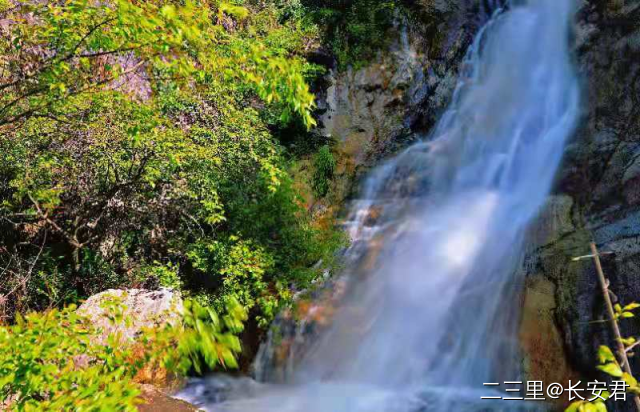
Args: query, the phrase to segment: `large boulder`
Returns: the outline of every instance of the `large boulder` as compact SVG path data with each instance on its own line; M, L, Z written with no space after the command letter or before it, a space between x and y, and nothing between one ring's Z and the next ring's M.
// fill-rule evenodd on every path
M88 317L95 326L103 330L102 338L106 339L108 335L117 331L121 334L122 339L128 341L134 341L144 328L173 324L180 321L183 308L183 302L179 293L170 289L163 288L156 290L131 289L121 290L109 290L95 295L86 300L78 309L78 313ZM114 304L122 308L123 318L128 318L127 322L114 323L109 318L109 313Z
M133 289L117 290L108 290L90 297L78 308L78 313L89 318L94 326L102 330L98 340L105 341L112 333L120 333L121 344L133 344L145 328L159 327L176 324L181 321L183 309L183 300L178 292L170 289L163 288L156 290ZM140 384L143 403L137 408L143 412L195 411L199 410L194 406L171 397L175 385L180 383L162 371L156 375L156 371L143 369L136 377L138 382L150 382L154 384ZM123 320L114 322L113 317L118 311Z

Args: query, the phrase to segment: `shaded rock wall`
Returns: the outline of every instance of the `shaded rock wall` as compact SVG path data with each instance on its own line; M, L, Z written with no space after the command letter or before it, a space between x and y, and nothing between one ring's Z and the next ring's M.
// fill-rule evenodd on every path
M594 240L601 250L615 253L602 259L604 268L611 281L611 288L622 303L640 301L640 1L627 1L623 10L611 11L611 2L600 0L583 1L578 14L575 35L576 57L584 85L584 115L582 124L567 149L563 168L555 192L532 232L532 249L526 258L524 269L528 275L528 285L551 284L544 292L546 299L552 298L551 313L540 311L536 321L542 336L537 338L546 348L532 348L531 339L522 340L526 353L525 362L541 363L550 356L556 362L572 365L559 380L565 382L577 372L583 379L604 378L595 368L597 347L602 344L613 344L607 324L598 321L606 318L593 263L590 259L573 263L572 257L589 254L589 241ZM534 285L526 290L523 329L535 305L530 298L538 293ZM628 336L640 334L640 323L633 319L623 322L623 334ZM562 345L557 351L547 352L547 348L557 346L557 337L562 336ZM610 410L627 410L621 403L610 405ZM633 366L640 372L640 362L636 360Z

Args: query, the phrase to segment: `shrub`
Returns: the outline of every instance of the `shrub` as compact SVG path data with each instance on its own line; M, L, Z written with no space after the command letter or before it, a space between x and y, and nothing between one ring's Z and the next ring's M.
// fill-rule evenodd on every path
M0 28L0 53L10 61L0 88L0 250L0 264L4 276L0 286L0 319L10 322L16 313L60 307L109 288L155 285L182 289L186 295L207 295L220 311L229 297L234 297L265 325L287 301L291 286L303 288L322 272L311 267L320 260L329 260L338 244L334 227L316 227L293 186L286 153L273 134L296 124L301 139L308 136L314 100L306 81L318 71L301 57L317 44L317 27L302 20L303 7L295 0L257 2L131 1L98 2L83 0L50 3L9 1L0 18L13 22Z
M323 38L335 54L340 68L344 69L349 66L357 68L369 60L380 47L384 45L387 40L386 34L388 28L392 25L395 11L401 1L395 0L332 0L328 1L308 0L302 0L303 4L309 9L313 20L323 28Z
M63 310L53 310L43 313L31 313L24 318L17 316L15 325L0 327L0 400L14 410L36 411L136 411L140 392L133 379L141 368L156 365L182 375L193 369L199 372L217 367L232 368L238 367L235 357L240 351L240 343L236 334L242 331L246 313L237 301L230 299L227 303L227 311L221 320L214 311L191 300L186 300L182 323L144 331L142 339L138 344L124 344L117 330L105 339L99 337L101 331L94 328L88 320L78 315L73 305ZM116 298L105 303L106 314L113 325L127 324L131 320L126 318L124 309ZM135 348L143 348L142 353L136 353Z
M331 179L333 178L336 166L336 162L328 146L324 145L317 153L314 160L314 167L315 169L312 183L315 194L320 197L324 197L328 193Z
M19 315L14 326L0 328L0 400L10 403L13 410L51 411L70 410L105 411L135 411L139 392L132 380L138 365L130 361L130 352L118 345L115 334L103 345L96 345L92 343L96 333L88 322L76 314L74 305L61 311L55 310L40 314L33 313L22 319Z

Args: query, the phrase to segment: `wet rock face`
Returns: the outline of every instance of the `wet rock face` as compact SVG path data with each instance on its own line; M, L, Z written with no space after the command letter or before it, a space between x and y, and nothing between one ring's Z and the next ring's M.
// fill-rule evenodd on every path
M456 84L458 69L467 49L477 31L489 16L492 1L455 0L451 1L416 0L412 2L410 16L397 15L394 27L386 34L390 40L386 50L381 50L376 58L364 67L340 72L333 68L323 82L328 86L318 95L318 105L321 112L319 133L338 142L337 149L342 160L338 170L352 178L359 168L363 171L406 146L431 128L442 111L446 108Z
M602 344L613 345L607 323L591 323L606 318L593 263L590 259L574 263L570 258L589 254L589 242L594 239L601 250L615 252L603 258L604 269L611 282L611 288L622 304L640 300L640 2L627 0L624 9L614 12L609 9L611 2L600 0L583 1L579 11L574 38L577 61L584 84L584 117L581 126L567 150L563 168L557 184L556 192L532 233L533 248L527 257L525 268L532 283L539 279L551 280L555 288L554 317L572 365L582 376L603 379L595 370L597 347ZM623 321L623 336L640 335L640 323L633 319ZM611 405L611 410L624 410L624 405ZM633 366L640 371L640 361L636 360Z

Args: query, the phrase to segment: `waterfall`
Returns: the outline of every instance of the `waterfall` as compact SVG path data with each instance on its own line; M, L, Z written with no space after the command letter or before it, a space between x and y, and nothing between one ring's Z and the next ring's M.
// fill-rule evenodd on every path
M347 289L333 321L306 352L285 384L238 383L225 402L215 406L215 411L315 411L340 412L487 410L514 409L513 404L490 404L480 400L484 383L521 380L517 344L518 294L522 281L518 277L527 229L548 196L567 139L574 130L579 114L579 86L569 57L568 34L574 8L573 0L531 0L516 2L506 11L499 11L478 34L468 52L451 105L430 134L369 174L361 200L354 202L349 232L354 241L343 278ZM183 395L193 402L199 400L193 387Z

